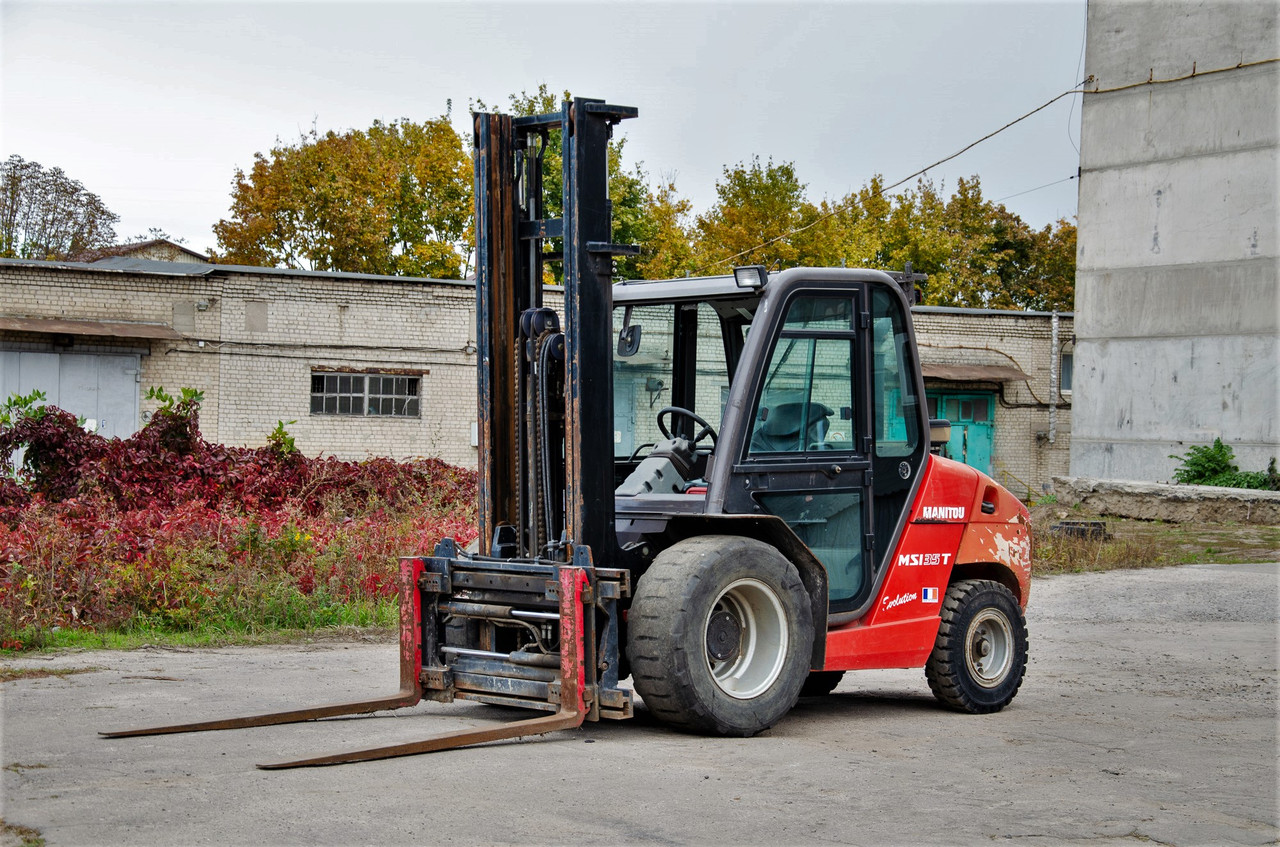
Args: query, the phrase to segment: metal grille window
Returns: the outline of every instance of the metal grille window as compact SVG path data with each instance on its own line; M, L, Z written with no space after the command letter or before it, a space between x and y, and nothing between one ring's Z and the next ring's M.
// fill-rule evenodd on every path
M413 377L380 375L370 375L368 379L367 414L372 415L406 416L415 417L419 415L419 377Z
M321 415L417 417L420 413L420 377L378 374L312 373L311 378L311 413Z

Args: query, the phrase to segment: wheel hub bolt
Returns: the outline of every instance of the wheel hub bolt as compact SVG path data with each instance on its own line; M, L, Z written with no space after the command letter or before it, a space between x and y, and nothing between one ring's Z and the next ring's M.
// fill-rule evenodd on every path
M719 611L712 614L708 622L706 643L709 656L716 661L730 661L738 656L741 637L741 626L735 617L727 611Z

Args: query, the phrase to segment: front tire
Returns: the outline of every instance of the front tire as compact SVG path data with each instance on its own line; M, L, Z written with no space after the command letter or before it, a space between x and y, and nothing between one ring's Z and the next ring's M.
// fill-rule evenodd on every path
M662 552L639 580L628 618L628 649L634 685L652 714L664 723L703 734L750 736L772 726L794 706L808 672L813 638L812 609L796 568L770 545L751 539L732 536L704 536L684 540Z
M939 631L925 670L930 687L937 699L949 708L973 714L998 712L1014 698L1024 677L1027 662L1028 640L1025 618L1012 593L1002 584L988 580L961 580L949 587L942 607Z

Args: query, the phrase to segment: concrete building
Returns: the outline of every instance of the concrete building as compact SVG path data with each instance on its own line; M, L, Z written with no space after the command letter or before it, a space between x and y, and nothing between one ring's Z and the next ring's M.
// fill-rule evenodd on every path
M1278 101L1280 97L1280 5L1276 2L1133 2L1129 0L1089 0L1085 68L1091 80L1083 99L1079 196L1073 428L1070 465L1071 476L1154 481L1169 480L1178 462L1169 456L1220 438L1234 449L1242 469L1259 470L1280 453L1280 369L1280 262L1277 243Z

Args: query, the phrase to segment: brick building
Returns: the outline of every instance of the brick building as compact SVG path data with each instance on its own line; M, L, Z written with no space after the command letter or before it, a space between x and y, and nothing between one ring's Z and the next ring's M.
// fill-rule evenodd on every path
M1073 360L1073 314L1067 313L916 307L912 309L931 415L952 421L952 438L948 445L949 454L988 473L1019 496L1034 498L1046 491L1053 476L1064 475L1069 465Z
M141 241L90 249L69 257L69 261L80 263L93 263L111 259L140 259L172 262L204 264L210 262L208 257L172 241L162 238Z
M0 260L0 398L37 388L108 436L127 436L139 428L157 404L145 398L150 387L195 388L205 392L200 428L207 439L230 444L261 445L278 421L285 421L302 452L353 458L435 456L460 465L475 466L476 379L474 289L470 282L169 262L115 256L92 264ZM1071 315L917 307L915 318L931 409L954 422L950 453L988 472L1017 493L1037 497L1052 476L1066 473L1070 426ZM548 291L548 305L556 306L558 291Z
M433 455L458 464L473 465L472 427L475 417L474 290L470 283L131 259L110 259L92 264L0 260L0 397L40 387L52 402L86 418L107 436L126 436L137 429L157 404L145 398L149 387L161 386L172 393L185 386L205 392L200 428L207 439L230 444L262 444L277 421L287 421L301 451L352 457Z

